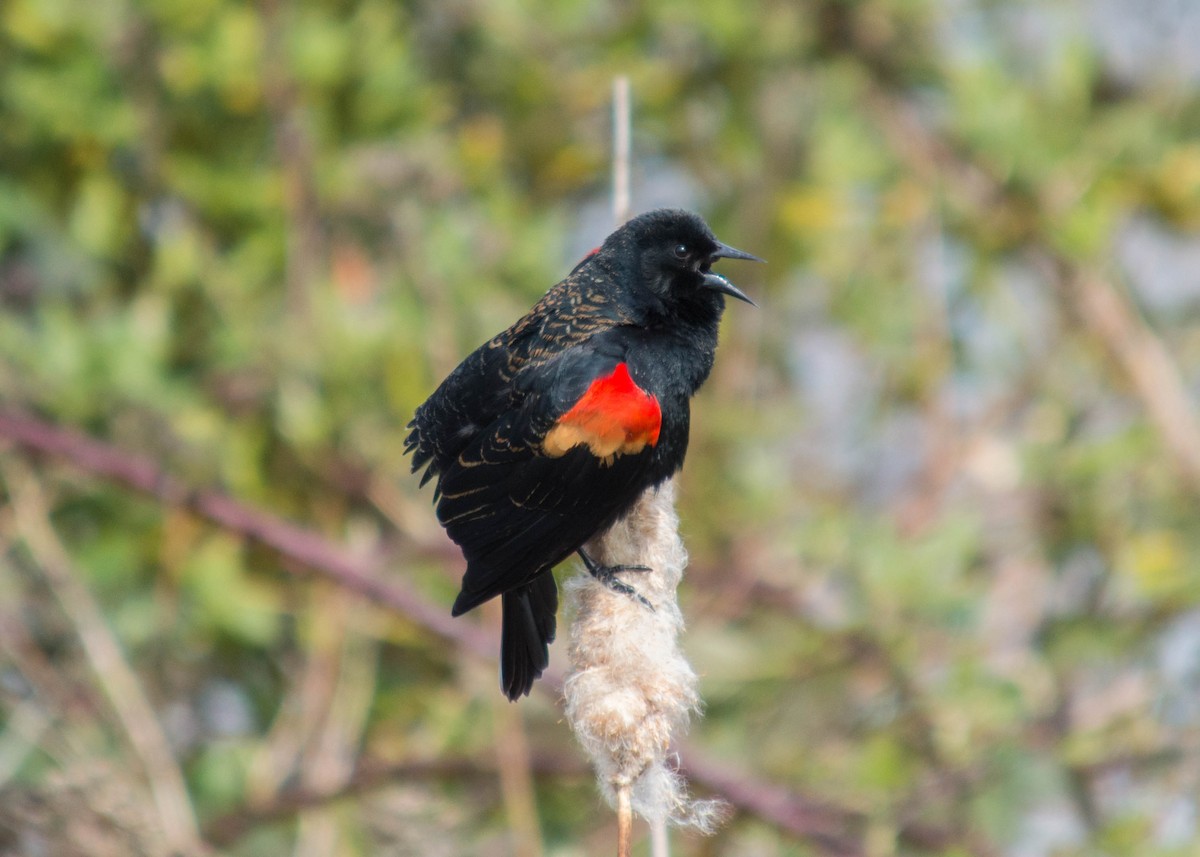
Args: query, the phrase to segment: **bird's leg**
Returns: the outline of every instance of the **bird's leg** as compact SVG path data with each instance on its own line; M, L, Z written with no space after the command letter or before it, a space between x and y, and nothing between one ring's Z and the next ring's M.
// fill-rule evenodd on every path
M653 612L653 607L649 601L632 587L617 578L616 575L622 572L648 572L652 570L649 566L620 564L614 565L601 565L589 556L581 547L577 552L581 557L588 572L598 581L610 589L639 601Z

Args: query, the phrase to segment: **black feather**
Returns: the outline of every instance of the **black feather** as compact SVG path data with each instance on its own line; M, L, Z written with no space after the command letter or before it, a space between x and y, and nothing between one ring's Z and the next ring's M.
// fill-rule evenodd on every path
M526 585L505 593L502 597L501 680L502 689L509 700L515 700L529 693L533 683L544 672L549 662L549 644L554 640L556 631L557 589L552 573L543 572Z

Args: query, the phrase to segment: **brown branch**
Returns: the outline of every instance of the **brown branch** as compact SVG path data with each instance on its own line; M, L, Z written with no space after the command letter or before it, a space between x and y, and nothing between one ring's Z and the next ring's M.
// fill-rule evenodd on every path
M816 843L827 857L862 857L865 853L861 842L867 819L861 813L801 795L787 788L757 781L737 771L730 765L705 758L692 747L681 749L680 769L692 780L703 783L734 805L750 811L758 817L797 837Z
M343 782L332 788L299 787L281 792L262 802L254 803L213 819L203 826L205 839L217 847L228 848L259 826L289 819L295 815L398 783L444 780L459 782L478 779L495 780L497 775L496 767L471 759L461 758L389 763L378 761L362 761ZM547 755L532 757L531 770L539 776L581 778L588 775L588 770L576 761Z
M317 534L213 490L194 490L164 472L149 458L123 452L78 432L10 411L0 411L0 435L30 451L65 459L81 469L145 493L170 506L182 508L225 529L266 546L310 570L371 601L392 608L438 635L481 657L496 657L497 645L480 629L468 623L453 621L448 612L430 603L397 580L385 580L378 574L376 558L355 555Z
M1057 265L1059 282L1072 300L1084 324L1102 340L1114 361L1121 367L1145 405L1150 420L1157 428L1167 448L1180 466L1181 473L1194 491L1200 491L1200 421L1179 368L1161 339L1156 335L1127 298L1110 283L1092 273L1074 269L1059 260Z

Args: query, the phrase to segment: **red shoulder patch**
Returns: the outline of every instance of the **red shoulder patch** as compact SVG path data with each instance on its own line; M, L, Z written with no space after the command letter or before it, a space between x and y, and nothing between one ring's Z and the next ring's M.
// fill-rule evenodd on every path
M543 449L550 457L559 457L576 446L586 445L595 456L609 462L616 456L641 452L647 445L656 446L661 427L661 412L657 399L634 382L625 363L621 361L608 376L596 379L574 406L555 423L543 441Z

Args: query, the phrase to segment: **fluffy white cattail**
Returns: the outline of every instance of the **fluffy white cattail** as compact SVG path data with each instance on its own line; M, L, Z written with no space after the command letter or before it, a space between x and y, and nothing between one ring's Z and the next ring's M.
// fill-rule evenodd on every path
M725 815L725 804L716 800L690 800L681 776L667 764L673 737L686 729L691 713L698 710L697 677L677 645L683 622L675 594L688 558L677 531L673 483L669 481L644 493L630 512L605 533L590 541L584 548L599 565L642 565L651 569L620 574L651 606L607 587L585 572L567 582L565 589L576 613L570 630L570 673L565 681L566 713L570 724L593 761L601 791L619 813L627 798L634 811L652 822L665 820L711 833Z

